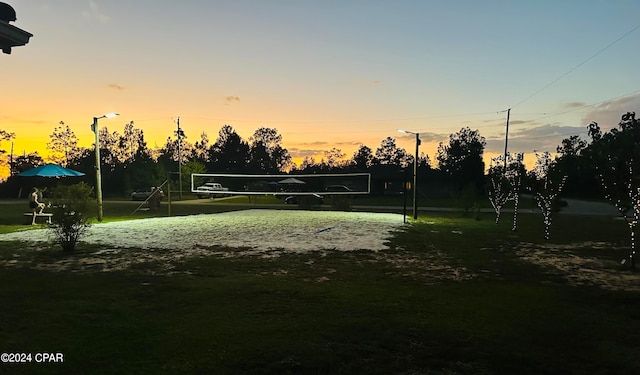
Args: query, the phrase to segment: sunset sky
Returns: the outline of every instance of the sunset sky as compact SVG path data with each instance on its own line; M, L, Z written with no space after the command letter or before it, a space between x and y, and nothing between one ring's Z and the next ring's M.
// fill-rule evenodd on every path
M322 157L322 151L338 147L350 157L361 143L375 150L386 136L396 137L398 145L413 153L415 137L396 132L405 129L421 133L422 149L434 161L437 144L464 127L478 130L487 140L487 157L504 151L505 110L512 107L508 150L513 152L554 151L562 139L577 133L586 139L586 124L596 120L606 131L617 124L623 112L640 110L640 0L470 1L392 0L183 0L7 0L18 14L14 25L34 34L27 46L13 48L13 53L0 55L3 83L0 118L0 129L15 133L14 156L37 151L46 159L49 136L61 120L70 126L84 147L93 145L92 117L118 111L121 117L100 120L100 126L120 133L129 120L144 131L149 148L161 147L176 128L175 120L179 115L182 128L192 144L205 131L213 143L221 126L231 124L246 141L258 127L276 127L283 137L283 144L298 162L305 156ZM4 141L0 148L10 152L11 142Z

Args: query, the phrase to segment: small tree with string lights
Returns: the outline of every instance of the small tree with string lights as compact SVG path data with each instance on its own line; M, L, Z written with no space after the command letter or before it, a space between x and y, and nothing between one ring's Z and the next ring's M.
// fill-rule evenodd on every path
M499 165L501 157L497 157L491 159L491 165L488 172L489 178L491 185L488 191L489 199L495 213L495 224L498 225L500 219L502 207L511 199L511 187L505 175L503 167Z
M545 240L550 240L550 228L552 224L552 215L560 210L559 197L566 181L567 176L562 174L556 167L556 165L549 152L540 153L536 151L536 165L530 174L531 178L531 190L535 200L543 215L544 229L544 236Z
M626 223L630 234L630 250L628 258L623 259L622 264L627 264L635 270L636 254L636 232L640 216L640 120L635 118L635 112L628 112L621 117L618 128L613 128L608 132L602 133L597 123L593 122L588 126L589 134L593 141L589 148L589 155L596 166L599 180L603 188L606 199L614 205Z
M505 167L504 156L500 156L492 159L490 168L488 173L491 185L488 190L489 198L496 215L496 226L499 222L502 208L507 202L512 201L514 202L513 230L515 231L517 227L517 213L519 202L521 179L524 170L523 159L523 153L518 153L513 156L507 152L507 162Z

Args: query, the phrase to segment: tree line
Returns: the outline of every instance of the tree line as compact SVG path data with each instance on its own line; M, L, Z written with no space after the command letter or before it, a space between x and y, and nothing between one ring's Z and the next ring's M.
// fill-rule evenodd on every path
M282 137L275 128L260 127L245 141L230 124L221 127L214 142L210 141L206 131L193 143L182 130L174 132L158 150L147 147L143 131L131 121L125 124L122 132L110 131L105 127L98 129L104 196L126 196L133 190L159 184L168 177L177 180L178 162L186 184L191 173L242 173L247 174L369 172L385 171L387 176L404 176L388 172L404 170L413 165L415 156L397 145L393 137L384 138L375 150L362 143L350 158L337 148L325 151L319 160L306 156L299 165L294 164L288 150L282 146ZM504 166L504 157L493 159L486 174L483 158L486 141L477 130L465 127L449 136L448 142L441 142L437 149L433 166L428 156L422 152L418 158L418 179L428 183L440 182L444 190L458 197L470 195L477 200L491 190L490 175L501 172L500 165ZM634 113L624 114L618 128L603 134L596 123L588 124L590 142L573 135L566 139L556 148L557 156L549 159L546 174L567 176L565 194L583 197L598 197L603 193L601 176L612 171L602 167L607 160L601 158L596 160L595 155L620 152L625 147L632 149L636 141L633 137L627 137L624 142L618 141L638 125ZM71 128L62 121L54 129L47 144L48 156L46 161L87 172L86 180L90 185L95 179L95 148L79 147L77 138ZM45 158L34 152L18 156L9 162L10 176L2 185L3 196L17 185L17 174L45 163ZM522 171L522 189L532 189L540 171L539 165L526 172L521 157L514 167ZM0 142L15 138L14 134L0 130ZM513 163L517 155L508 155L508 162ZM0 149L0 154L6 155L6 151Z

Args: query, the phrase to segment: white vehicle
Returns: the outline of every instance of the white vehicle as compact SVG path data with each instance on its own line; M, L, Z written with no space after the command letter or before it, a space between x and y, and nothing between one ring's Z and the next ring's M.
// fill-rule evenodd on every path
M196 193L198 198L205 198L210 197L208 198L224 197L229 188L223 186L219 183L205 183L205 184L196 188Z

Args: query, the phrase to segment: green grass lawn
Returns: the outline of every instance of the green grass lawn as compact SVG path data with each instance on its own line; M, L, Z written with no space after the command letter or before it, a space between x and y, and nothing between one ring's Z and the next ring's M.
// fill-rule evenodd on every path
M615 266L626 254L628 239L624 222L614 219L560 216L555 219L550 242L543 241L542 217L522 214L518 232L512 232L508 216L496 227L490 214L479 221L461 217L459 213L427 215L392 237L389 250L382 252L314 253L271 258L210 256L175 262L171 275L164 272L165 264L150 262L123 271L105 272L58 272L38 270L36 265L90 255L101 249L97 246L81 245L77 254L64 254L53 246L38 248L18 243L0 242L0 352L63 352L64 363L0 364L0 373L51 374L211 374L364 373L387 374L640 374L640 292L600 288L598 282L578 284L563 275L522 259L523 244L559 251L568 256L601 260L614 275L635 276L633 272ZM130 217L131 204L106 202L105 219L112 220ZM224 208L205 202L197 206L182 206L176 214L215 212ZM0 220L8 231L17 227ZM134 217L155 215L146 211Z

